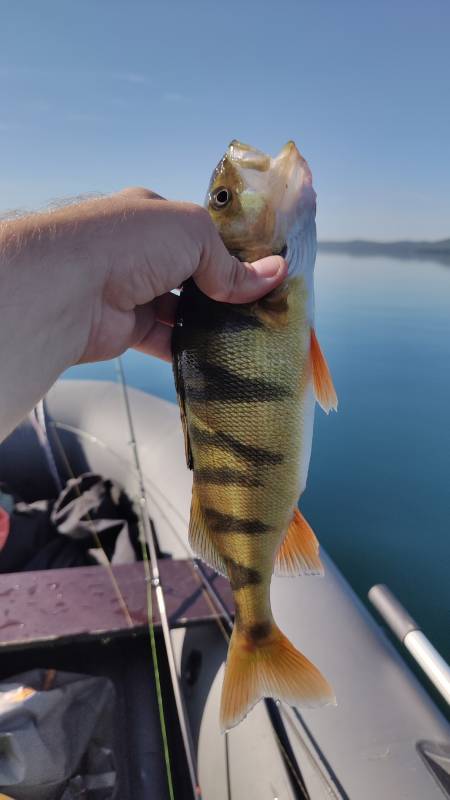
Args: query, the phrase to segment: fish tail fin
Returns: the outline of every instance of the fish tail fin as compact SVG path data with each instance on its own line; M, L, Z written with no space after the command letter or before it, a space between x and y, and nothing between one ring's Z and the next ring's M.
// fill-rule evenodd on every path
M275 624L271 623L269 632L263 639L252 637L243 633L235 628L231 637L222 691L220 715L221 729L225 731L238 724L261 698L270 697L281 700L293 706L313 707L336 703L332 688L318 669L301 653L294 646Z
M295 507L293 517L283 541L280 546L276 558L274 571L276 575L283 576L308 575L318 575L323 576L324 570L319 555L319 543L312 529L299 510Z

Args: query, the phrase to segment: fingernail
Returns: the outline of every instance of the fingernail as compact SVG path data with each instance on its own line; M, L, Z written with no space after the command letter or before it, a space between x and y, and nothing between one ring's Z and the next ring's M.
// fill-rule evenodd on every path
M269 256L263 259L262 259L254 264L260 277L269 278L274 277L280 273L280 271L285 270L285 262L283 258L279 256Z

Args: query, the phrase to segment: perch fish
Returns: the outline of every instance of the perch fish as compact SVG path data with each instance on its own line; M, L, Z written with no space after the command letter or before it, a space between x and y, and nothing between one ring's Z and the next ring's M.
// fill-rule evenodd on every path
M226 664L221 704L221 726L225 731L238 723L261 697L270 696L301 707L334 703L334 692L319 670L292 645L273 620L270 604L271 575L323 574L317 539L296 505L306 485L311 449L315 400L327 411L338 406L335 390L314 331L313 273L316 251L315 200L310 169L293 142L288 142L275 159L241 142L233 141L212 176L205 204L228 250L243 261L252 261L270 254L283 254L289 265L287 278L282 285L257 302L240 305L215 302L202 293L191 278L183 286L173 338L174 373L184 431L188 466L194 471L189 538L194 553L230 580L235 603L235 622Z

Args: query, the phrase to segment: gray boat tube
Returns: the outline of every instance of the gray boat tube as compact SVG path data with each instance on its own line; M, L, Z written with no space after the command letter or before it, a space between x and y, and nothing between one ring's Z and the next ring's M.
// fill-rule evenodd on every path
M294 758L300 769L310 799L343 798L370 800L442 800L449 795L443 766L450 753L450 726L369 611L364 607L324 550L325 578L273 578L271 590L273 612L285 634L323 670L336 689L338 707L296 710L282 704L279 709ZM296 800L300 788L292 785L266 705L259 702L245 720L224 738L219 729L219 706L227 644L216 622L171 631L176 665L193 740L198 775L204 800L258 800L267 799ZM138 505L141 496L124 407L122 387L109 381L58 381L47 398L49 436L57 429L74 469L97 471L119 482ZM192 478L185 465L184 446L177 405L133 389L128 390L144 482L159 548L168 558L192 558L187 536ZM33 469L33 475L42 482L42 448L33 453L22 428L2 445L0 471L7 479L15 470Z

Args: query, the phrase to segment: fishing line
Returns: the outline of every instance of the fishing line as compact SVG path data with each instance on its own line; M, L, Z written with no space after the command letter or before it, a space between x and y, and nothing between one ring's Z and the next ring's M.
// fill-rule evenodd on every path
M193 558L192 554L185 541L154 495L155 490L164 501L164 505L170 509L184 526L188 523L177 507L172 504L152 480L146 475L145 482L151 484L150 494L153 502L185 552L193 573L212 612L213 618L220 630L224 639L228 644L230 636L225 629L224 619L230 631L233 625L232 619L206 574L202 563L197 559ZM121 461L125 460L122 455L113 450L109 445L98 437L86 431L64 423L50 422L52 428L66 430L99 445L108 451L117 459ZM290 726L292 731L300 741L308 756L323 781L327 786L327 793L335 797L346 797L345 793L336 794L339 789L329 775L324 775L312 754L306 746L300 733L290 720ZM274 733L280 750L298 787L304 795L304 786L299 779L300 770L290 759L278 735L277 731L273 728ZM147 590L150 594L148 606L152 608L151 577L150 570L146 579ZM141 483L145 483L141 468L140 475L136 466L127 461ZM67 459L58 436L58 444L66 461ZM147 557L148 568L148 555L144 547L144 570ZM153 542L153 535L150 528L150 541ZM132 435L130 444L133 444L134 435ZM149 620L153 619L149 611ZM288 715L282 714L285 719ZM300 717L298 722L303 722Z
M148 562L148 557L144 539L140 534L140 542L142 547L146 590L148 625L155 678L155 684L163 744L163 748L170 800L174 800L174 794L166 729L163 706L160 677L159 670L153 621L153 611L152 580ZM106 559L104 565L109 573L116 594L129 627L134 627L133 622L126 603L106 553L94 527L92 518L88 510L87 515L92 527L92 533L97 545L102 551ZM53 423L56 441L69 474L75 479L75 475L59 436L57 429L58 425ZM81 497L79 486L76 485L76 490ZM96 436L91 438L98 442ZM144 516L141 514L141 522Z
M157 508L159 513L171 530L180 545L186 554L186 558L192 560L193 556L185 541L179 533L173 523L164 510L160 502L154 497L154 491L163 499L165 505L178 517L184 528L188 526L188 521L170 501L166 497L157 484L146 475L145 479L147 495L150 495L153 505ZM117 452L101 439L89 432L70 424L52 421L50 425L73 434L92 443L100 446L120 462L125 462L132 471L136 478L138 478L138 473L133 463ZM151 489L147 488L149 483L152 487Z
M230 634L233 627L233 621L227 610L205 572L202 562L193 557L185 541L179 534L173 523L163 510L160 504L153 497L153 501L187 555L188 563L197 582L212 613L212 618L216 623L227 645L229 644ZM101 446L119 460L124 461L123 457L106 444L101 438L81 429L64 423L51 421L51 425L56 434L58 445L69 472L74 478L74 474L57 432L57 428L67 431ZM291 761L275 729L273 729L278 746L299 789L303 791L303 785L300 781L298 774L299 770ZM153 600L151 588L151 575L149 568L147 552L144 545L143 557L146 574L146 585L149 621L153 619L152 606ZM230 774L230 764L228 740L229 734L225 733L225 746L227 785L228 794L231 799ZM152 484L153 488L157 490L182 522L186 525L186 521L175 506L170 503L150 478L146 476L145 481ZM156 668L154 663L155 672L158 676L156 689L159 709L162 702L162 696L160 687L158 663L156 658ZM154 627L149 623L149 632L152 645L152 661L153 659L153 645L156 653L156 644L154 634ZM138 470L130 463L134 473L138 478ZM227 632L223 619L224 619L229 631ZM153 541L153 534L150 528L150 533ZM100 541L99 546L104 551Z
M134 624L126 602L108 557L96 530L94 524L90 511L88 509L86 513L91 532L97 547L102 551L105 559L103 564L109 575L113 588L127 624L129 628L133 628ZM67 455L63 446L57 429L57 425L51 423L55 436L55 440L67 470L72 479L76 478L75 474L72 468ZM79 497L81 497L81 492L78 484L75 484L75 489Z
M122 359L120 357L116 359L122 390L130 437L130 444L139 480L140 506L143 528L150 555L150 560L143 542L143 555L146 568L147 595L151 605L152 586L155 591L169 666L174 696L189 773L194 798L201 798L201 792L197 776L194 754L194 750L187 721L187 717L181 693L163 592L161 584L155 545L151 528L146 489L137 444ZM158 688L158 701L168 777L170 773L170 762L158 666L156 644L154 634L153 618L149 608L149 626L151 630L152 656L154 660ZM173 784L170 776L169 787L172 800L173 796Z
M187 554L190 566L209 606L213 613L213 618L216 622L227 644L229 644L230 634L226 630L221 618L226 620L230 633L233 627L233 621L206 574L200 561L192 557L186 545L181 538L170 520L165 516L166 520ZM147 520L148 530L146 538L151 542L154 550L153 534L150 527L143 475L140 464L125 377L122 363L120 358L117 360L126 407L131 437L130 443L135 454L135 461L136 469L139 475L142 496L147 512L143 518ZM301 777L300 770L294 766L275 728L273 729L277 744L293 777L302 793L302 797L308 797L306 787ZM225 747L227 782L228 794L231 798L228 733L225 733ZM162 589L159 583L159 572L157 565L156 552L154 552L154 563L156 567L158 584L156 589ZM144 546L144 561L149 568L147 553ZM153 641L154 637L153 625L151 625ZM149 611L149 621L152 620L152 615ZM177 685L179 690L178 676L176 676ZM185 522L178 511L177 515ZM149 579L146 586L149 590ZM150 603L152 593L150 587ZM155 569L154 574L153 582L155 578ZM170 639L170 646L173 652ZM168 633L170 638L170 629ZM175 507L171 507L176 511ZM184 706L183 711L185 716Z
M199 582L203 590L204 596L210 607L214 612L214 602L219 613L214 616L228 646L230 640L233 627L233 621L216 590L212 585L201 563L198 559L192 559L190 565L193 572ZM294 764L281 740L280 736L273 723L272 715L280 717L279 711L274 701L271 715L269 710L273 731L277 745L289 769L291 775L305 800L309 800L309 794L298 765ZM228 733L226 731L224 735L226 737L225 746L226 766L228 782L229 784L229 771L230 767ZM224 617L229 632L227 632L221 618ZM283 728L282 720L279 718L279 722ZM230 789L228 784L228 792L230 795Z

